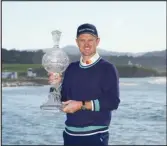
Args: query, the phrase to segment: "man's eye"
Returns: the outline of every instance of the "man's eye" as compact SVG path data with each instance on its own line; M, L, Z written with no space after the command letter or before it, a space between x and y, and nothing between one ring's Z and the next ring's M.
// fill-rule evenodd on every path
M92 39L88 41L90 42L91 43L95 40Z

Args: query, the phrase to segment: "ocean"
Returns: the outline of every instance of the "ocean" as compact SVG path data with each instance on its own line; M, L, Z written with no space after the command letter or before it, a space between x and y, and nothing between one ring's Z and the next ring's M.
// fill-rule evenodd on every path
M109 129L110 131L110 135L109 144L114 145L165 145L166 143L166 77L160 77L156 78L154 77L150 77L148 78L120 78L120 96L121 102L118 109L114 111ZM6 87L2 88L2 145L62 145L63 143L62 133L64 129L64 122L66 118L65 114L63 112L57 113L53 111L45 111L40 109L40 105L46 101L49 90L49 86L27 86L29 87L23 86L25 87Z

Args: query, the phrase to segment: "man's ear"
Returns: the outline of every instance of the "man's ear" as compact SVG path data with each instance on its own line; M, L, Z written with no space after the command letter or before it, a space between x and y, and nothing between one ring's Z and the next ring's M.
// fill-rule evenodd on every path
M98 46L100 42L100 38L97 38L97 46Z
M76 37L76 43L78 47L78 39Z

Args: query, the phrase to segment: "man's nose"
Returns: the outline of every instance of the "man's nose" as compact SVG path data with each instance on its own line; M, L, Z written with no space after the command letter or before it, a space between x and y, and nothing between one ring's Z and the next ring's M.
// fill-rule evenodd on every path
M85 46L88 47L89 45L89 41L85 41Z

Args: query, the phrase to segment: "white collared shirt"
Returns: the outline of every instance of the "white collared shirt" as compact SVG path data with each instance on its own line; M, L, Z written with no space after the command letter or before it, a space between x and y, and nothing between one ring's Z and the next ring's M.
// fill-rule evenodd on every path
M89 64L84 63L83 61L83 57L81 55L80 60L80 64L83 66L87 66L92 64L96 62L100 57L98 53L96 51L96 54L89 59L91 63Z

